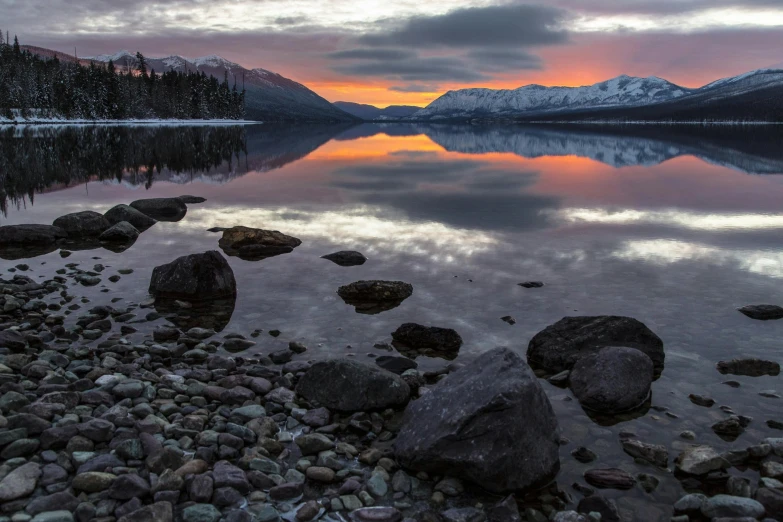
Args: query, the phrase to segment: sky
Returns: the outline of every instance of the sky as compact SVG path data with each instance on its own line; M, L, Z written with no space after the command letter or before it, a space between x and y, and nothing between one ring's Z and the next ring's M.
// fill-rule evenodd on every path
M261 67L303 83L330 101L349 101L379 105L404 104L424 106L448 90L472 87L513 88L532 83L569 86L588 85L623 74L661 77L685 87L699 87L713 80L783 63L783 0L553 0L538 3L473 0L0 0L0 29L18 34L22 43L73 53L74 48L81 57L127 50L155 57L174 55L192 57L216 54L249 68Z

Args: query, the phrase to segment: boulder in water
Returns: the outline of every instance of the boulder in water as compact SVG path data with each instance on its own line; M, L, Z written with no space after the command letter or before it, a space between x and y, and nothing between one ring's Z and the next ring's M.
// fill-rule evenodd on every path
M654 373L653 364L649 357L639 350L625 347L606 347L597 352L581 357L574 366L569 377L572 390L582 406L588 409L602 413L615 414L635 409L645 403L649 396Z
M370 314L375 314L395 308L413 294L413 285L400 281L367 280L363 280L339 287L337 292L345 303L355 307L357 313Z
M294 248L301 245L301 240L277 231L258 229L241 226L237 226L225 230L219 242L219 246L228 256L236 256L248 260L258 260L292 252Z
M750 305L737 309L743 314L750 318L758 320L777 320L783 318L783 307L781 307L776 305L763 304L759 305Z
M135 228L140 231L146 230L157 222L156 220L128 205L123 204L119 204L107 211L103 216L113 225L124 221L131 224Z
M232 269L224 257L218 251L209 251L202 253L183 256L169 263L154 268L148 292L156 297L199 301L231 297L235 296L237 291L236 283Z
M121 221L105 231L99 236L99 240L109 242L126 243L134 241L138 238L139 232L133 225L126 221Z
M67 237L67 232L58 226L34 224L22 224L20 225L12 225L0 226L0 246L11 245L21 245L50 244Z
M59 227L65 231L69 238L82 238L99 236L112 225L103 215L93 211L82 211L79 212L67 214L58 218L53 222L53 226Z
M662 340L646 326L636 319L620 316L577 316L564 318L535 335L529 343L527 354L530 364L553 373L557 373L569 369L582 357L608 346L621 346L636 349L646 354L652 361L657 372L662 371L665 357Z
M472 363L450 374L421 398L409 404L405 411L400 432L393 447L397 461L406 468L469 480L494 493L521 490L545 484L555 475L559 468L559 431L557 419L548 398L530 367L517 354L506 348L499 348L483 353Z
M355 251L342 251L322 256L323 259L327 259L340 266L347 267L363 265L368 260L365 256L359 252Z
M187 207L181 199L177 198L151 198L133 201L130 206L150 217L159 221L179 221L187 214Z
M453 329L419 325L415 323L405 323L391 334L396 348L402 353L411 356L419 354L424 354L429 356L450 355L456 356L463 342L462 337Z

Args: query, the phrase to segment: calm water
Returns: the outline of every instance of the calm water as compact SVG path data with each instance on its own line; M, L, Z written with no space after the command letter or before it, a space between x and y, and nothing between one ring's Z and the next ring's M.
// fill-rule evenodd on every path
M206 232L209 227L241 225L278 230L302 239L303 245L290 254L255 262L229 259L240 286L235 310L224 332L280 329L279 339L262 334L251 353L274 351L297 339L311 347L306 357L351 354L366 361L401 323L411 321L457 329L466 341L459 358L466 360L486 349L505 344L523 354L532 335L566 315L621 314L641 319L665 341L667 367L653 388L653 409L607 427L591 421L567 391L544 382L570 444L563 447L559 485L580 498L570 487L589 466L577 463L568 453L581 444L599 453L598 465L651 473L662 481L655 493L606 491L631 520L669 520L668 508L683 492L672 474L638 465L620 450L619 431L634 431L643 441L666 444L676 457L682 430L695 430L698 441L724 448L743 447L777 433L764 425L767 419L783 420L781 401L757 395L761 390L783 390L782 377L736 378L743 386L735 390L721 383L730 378L715 371L716 361L745 355L780 361L783 321L754 322L735 311L747 303L783 303L783 180L781 132L767 129L544 128L365 125L357 127L123 128L5 130L0 133L3 224L50 223L61 214L87 209L101 212L136 199L190 194L209 198L205 204L191 206L181 222L157 224L122 254L99 250L74 252L66 261L56 251L27 261L35 276L50 276L67 262L107 265L104 278L125 267L136 271L117 283L73 290L102 305L119 296L128 304L144 300L152 268L182 255L216 248L219 235ZM335 294L338 286L360 279L400 279L414 284L414 295L397 308L377 315L359 315ZM727 414L690 404L689 393L705 394L755 420L735 443L723 442L708 427ZM334 251L356 249L371 259L361 267L342 268L318 257ZM523 289L516 284L533 279L547 283L542 289ZM440 367L444 360L418 359L424 369ZM3 272L21 261L0 260ZM518 321L512 327L499 319L508 314Z

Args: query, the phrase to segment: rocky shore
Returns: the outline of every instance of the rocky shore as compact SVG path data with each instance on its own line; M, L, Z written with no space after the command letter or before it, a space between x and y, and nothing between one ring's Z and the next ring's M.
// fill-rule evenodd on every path
M663 476L675 476L683 493L667 514L675 522L783 520L783 437L721 450L698 442L685 431L678 454L624 431L616 444L631 462L643 463L649 471L636 474L604 464L592 448L574 446L564 435L542 381L568 389L589 415L620 415L649 407L652 383L664 371L665 345L659 336L635 318L612 316L564 318L533 337L523 358L518 347L488 349L469 362L445 364L440 371L422 372L412 360L419 352L452 360L464 343L456 330L405 322L392 335L395 349L408 357L387 355L367 364L349 357L312 359L306 343L291 341L287 349L244 355L255 343L252 334L220 333L203 321L200 327L179 319L213 303L236 299L238 284L228 262L218 250L174 258L151 272L148 301L94 306L80 291L102 282L103 266L85 269L71 262L45 278L30 278L28 265L18 264L13 276L0 282L0 522L140 521L225 522L328 521L377 522L585 522L630 520L604 492L640 490L653 495ZM116 242L105 234L125 223L138 233L154 219L181 219L187 199L175 201L144 200L101 214L86 212L61 217L52 225L0 227L0 244L40 244L59 249L68 241ZM253 261L290 252L302 242L279 232L238 227L223 230L223 252ZM335 290L358 313L380 313L400 305L415 289L402 281L358 281ZM778 375L781 367L773 361L740 358L716 364L715 374ZM755 420L724 409L725 417L710 428L725 440L736 440ZM579 482L565 487L555 481L564 458L590 465ZM325 256L343 267L357 266L367 260L357 252ZM775 309L763 306L740 310L751 319L777 319ZM712 398L692 393L690 402L705 409L714 406ZM164 316L172 324L147 331L140 325Z

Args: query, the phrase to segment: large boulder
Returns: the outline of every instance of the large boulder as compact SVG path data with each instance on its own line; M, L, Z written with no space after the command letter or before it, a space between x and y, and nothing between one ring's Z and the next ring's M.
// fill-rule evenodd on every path
M414 292L411 284L400 281L363 280L339 287L337 292L345 303L355 307L357 313L375 314L392 309L398 306Z
M74 213L67 214L58 218L53 222L53 226L59 227L65 231L69 238L81 238L98 236L110 227L111 223L101 214L93 211L83 211Z
M291 252L301 244L301 240L277 231L258 229L241 226L237 226L225 230L222 237L219 241L219 246L228 256L236 256L248 260L258 260Z
M582 406L588 409L602 413L614 414L635 409L644 403L649 396L654 373L653 364L648 356L636 349L624 347L607 347L578 359L570 374L570 386Z
M107 211L103 216L113 225L124 221L129 223L138 230L142 231L154 225L157 221L149 216L130 206L123 204L119 204Z
M405 323L391 334L395 345L400 352L413 357L419 354L423 354L431 356L456 356L463 342L462 337L453 329L419 325L415 323Z
M159 221L179 221L187 214L187 206L180 198L152 198L150 199L143 199L134 201L130 203L131 207L150 217Z
M531 365L556 373L569 369L582 357L608 346L622 346L636 349L644 353L652 360L657 372L662 371L665 357L662 340L644 324L634 318L619 316L579 316L564 318L535 335L529 343L527 356Z
M131 224L125 221L121 221L103 232L99 237L100 241L123 243L128 243L136 240L139 235L139 231Z
M401 465L410 469L447 475L469 480L490 491L497 493L524 489L544 484L554 476L559 468L559 431L557 419L548 398L530 367L517 354L506 348L497 348L481 355L472 363L450 374L421 398L409 404L403 417L402 426L394 446L395 457Z
M300 379L296 389L298 394L332 410L351 412L375 410L404 405L408 402L410 394L409 386L401 377L378 367L347 359L333 359L315 363Z
M216 251L208 251L203 253L183 256L167 264L155 267L153 271L149 289L149 293L157 297L198 301L236 296L236 283L232 269L224 257Z
M11 245L41 245L52 244L59 240L67 237L67 232L58 226L34 224L21 224L19 225L12 225L0 226L0 246Z
M6 475L0 482L0 502L6 502L31 495L32 494L42 473L40 464L30 462L15 469Z

